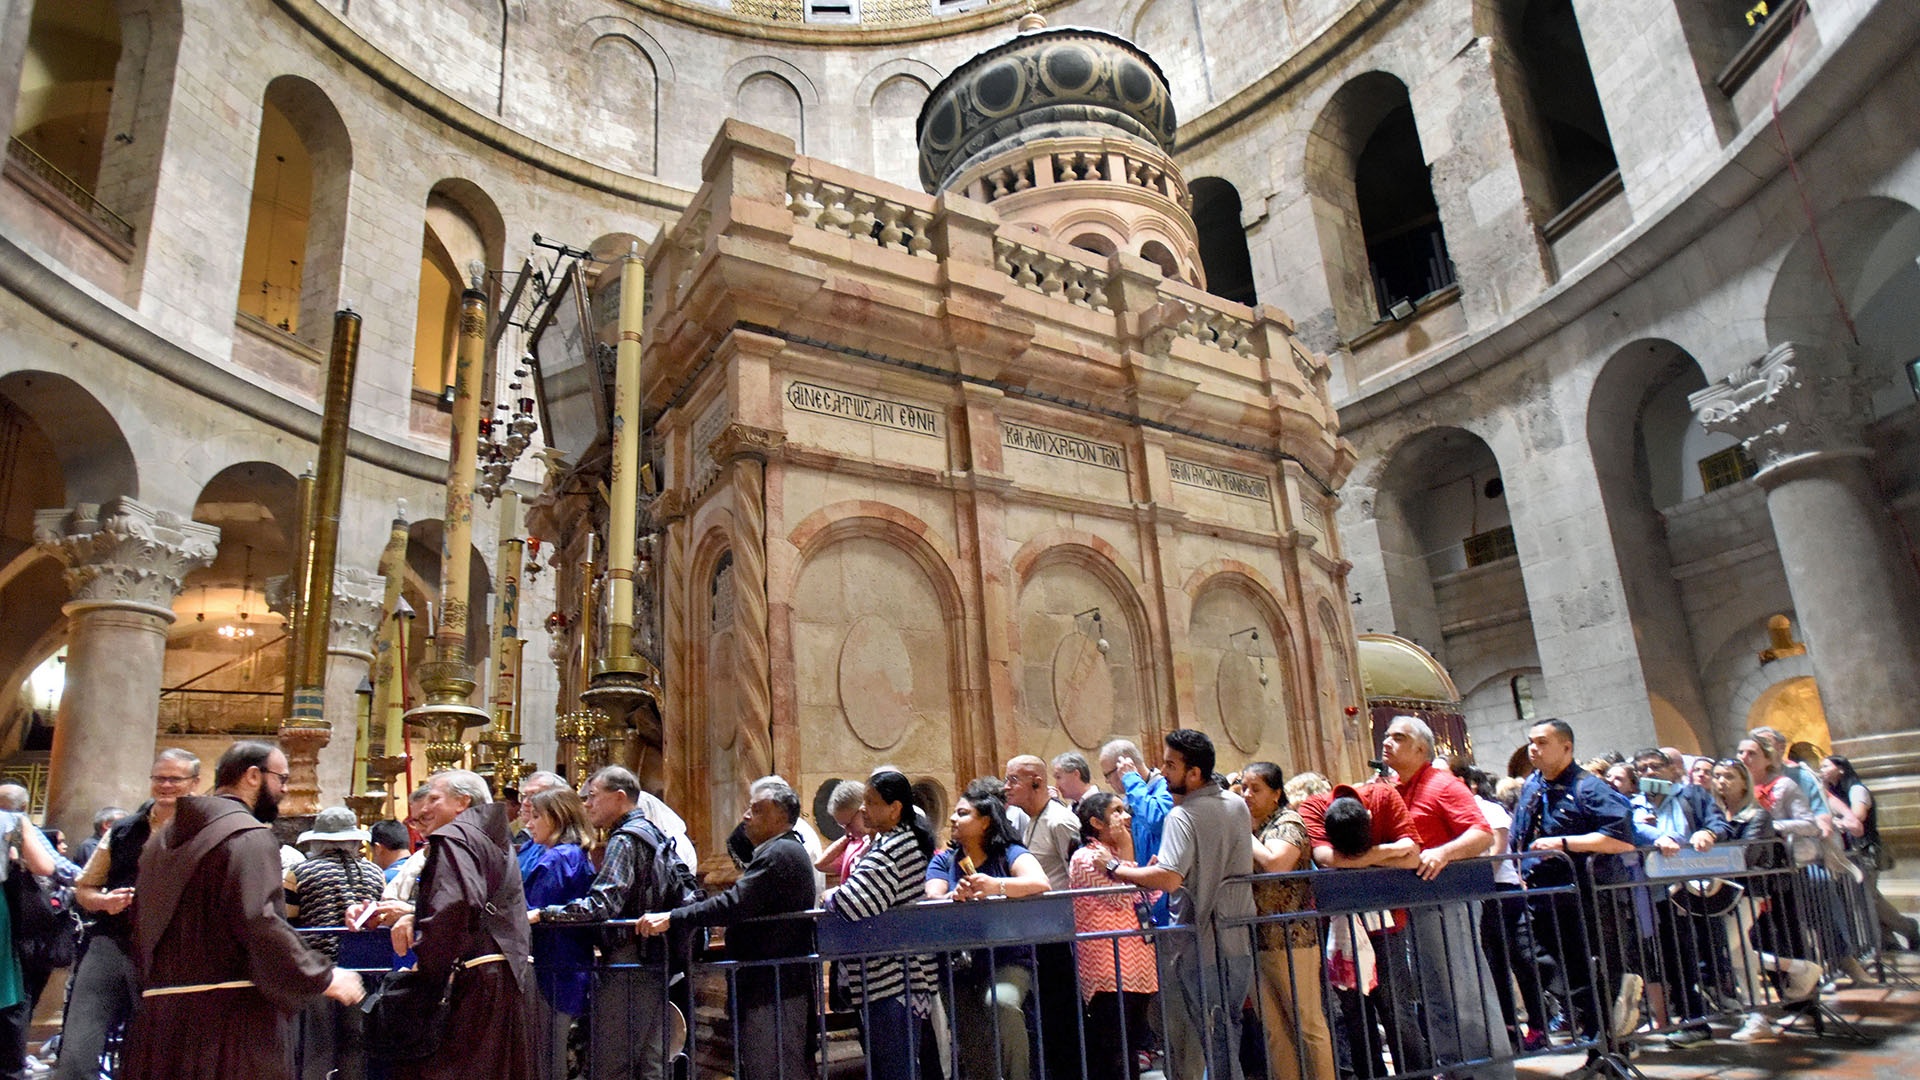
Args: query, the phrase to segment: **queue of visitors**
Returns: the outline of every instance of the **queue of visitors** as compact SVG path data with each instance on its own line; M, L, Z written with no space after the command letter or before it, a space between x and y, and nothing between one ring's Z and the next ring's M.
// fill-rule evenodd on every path
M674 1078L693 1007L685 966L711 928L724 928L732 1073L744 1080L814 1077L821 1010L853 1014L869 1076L885 1080L1065 1077L1136 1080L1150 1067L1181 1080L1249 1075L1324 1080L1438 1070L1452 1076L1512 1077L1512 1057L1567 1042L1595 1047L1582 1074L1602 1072L1601 1037L1684 1049L1714 1039L1713 1020L1731 1014L1733 1040L1769 1038L1779 1019L1816 1002L1831 968L1866 983L1863 954L1920 944L1920 928L1876 892L1883 859L1872 796L1844 756L1797 763L1779 731L1757 728L1727 757L1691 761L1669 748L1577 760L1572 729L1549 719L1529 731L1529 776L1503 779L1440 755L1426 723L1403 715L1386 726L1374 775L1339 783L1258 760L1222 777L1211 739L1189 728L1168 733L1155 762L1125 738L1087 758L1013 756L1003 775L969 782L944 824L930 820L906 774L887 765L826 795L836 838L823 848L792 786L776 775L752 781L729 851L741 873L724 889L703 893L684 820L622 767L600 769L577 793L561 775L538 771L498 801L485 778L460 770L438 773L410 795L408 818L363 829L344 806L319 813L287 869L269 829L287 782L286 756L266 743L238 743L223 755L205 797L195 755L166 749L153 762L149 800L131 812L103 810L77 867L22 815L25 793L0 787L0 827L13 851L12 875L71 895L84 913L53 1070L55 1077ZM971 904L1071 891L1075 939L903 955L874 930L873 956L814 964L816 918L883 927L891 913L929 902ZM1506 853L1474 900L1448 904L1387 900L1371 915L1316 916L1315 896L1357 871L1395 868L1444 885L1454 864ZM1650 880L1637 853L1674 858L1738 842L1763 873L1779 850L1809 885ZM2 1078L50 1068L24 1051L41 950L17 934L0 976ZM300 928L386 928L377 956L342 951L364 939ZM1847 918L1844 890L1871 897L1878 919ZM282 1037L282 1017L304 1014L297 1049ZM1857 941L1862 925L1877 926L1885 941Z

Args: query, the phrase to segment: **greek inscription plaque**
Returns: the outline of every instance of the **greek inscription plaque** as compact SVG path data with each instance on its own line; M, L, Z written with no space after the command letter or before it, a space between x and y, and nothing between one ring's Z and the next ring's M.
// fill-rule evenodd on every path
M1003 421L1003 444L1008 447L1121 472L1127 471L1123 449L1117 446L1095 442L1075 436Z
M1270 488L1267 480L1261 477L1170 457L1168 461L1172 482L1202 488L1252 500L1267 501L1270 497Z
M938 411L909 403L867 396L847 391L797 381L789 385L786 395L788 403L796 409L934 437L941 436L941 419Z

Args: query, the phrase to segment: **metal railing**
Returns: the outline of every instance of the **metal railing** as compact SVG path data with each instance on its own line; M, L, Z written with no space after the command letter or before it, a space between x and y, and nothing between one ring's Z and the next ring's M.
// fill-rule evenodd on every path
M134 227L102 202L89 190L17 137L9 137L7 151L8 160L72 203L87 219L123 245L131 247L134 239Z
M477 1046L523 1048L542 1080L654 1077L796 1080L815 1077L925 1080L1252 1077L1292 1080L1511 1076L1518 1060L1583 1051L1597 1070L1631 1076L1634 1048L1708 1024L1738 1024L1764 1014L1768 1033L1852 1037L1858 1030L1822 1003L1819 971L1879 939L1874 904L1860 881L1791 865L1783 845L1770 840L1674 858L1644 854L1576 861L1557 851L1457 861L1430 882L1404 870L1320 870L1228 880L1220 889L1309 886L1305 904L1194 925L1091 929L1085 906L1132 890L1059 891L1021 900L915 904L855 923L818 911L780 917L810 922L811 948L773 959L723 959L684 942L678 961L635 941L631 921L564 928L600 949L594 962L567 966L541 943L524 992L525 1038L496 1040L509 1016L463 1007L458 982L443 1057ZM306 1012L292 1048L302 1076L367 1075L349 1012L327 1004ZM932 973L933 994L863 1000L846 990L850 975L918 956ZM385 931L343 934L343 962L379 980L394 966ZM754 919L726 931L736 943L765 945L774 922ZM1142 947L1153 960L1146 968L1123 957ZM1524 869L1530 884L1522 889L1501 868ZM1049 996L1064 990L1069 1012L1052 1011Z

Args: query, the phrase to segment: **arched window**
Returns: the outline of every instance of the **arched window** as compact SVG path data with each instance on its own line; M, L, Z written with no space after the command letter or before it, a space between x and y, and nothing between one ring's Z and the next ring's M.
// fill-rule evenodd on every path
M1139 255L1158 266L1165 277L1174 280L1183 280L1178 260L1166 245L1156 240L1149 240L1142 247Z
M337 306L351 167L351 152L346 129L333 105L316 85L297 77L284 75L270 83L264 97L238 303L239 311L320 346L325 342L328 312Z
M90 194L97 192L117 67L121 53L121 27L114 0L45 0L34 5L11 135L28 151Z
M1199 252L1208 291L1229 300L1250 305L1257 301L1245 230L1241 222L1242 202L1235 186L1220 178L1203 177L1191 181L1192 217L1198 234Z
M422 250L414 362L414 387L428 394L442 397L450 391L457 338L458 313L461 293L468 285L471 266L498 267L502 261L503 225L492 201L473 184L462 181L443 181L434 187L427 202Z
M1377 313L1385 317L1401 302L1412 303L1453 283L1455 279L1431 185L1431 170L1424 158L1411 106L1409 102L1393 108L1381 120L1359 152L1355 164L1356 198L1373 282Z
M1513 0L1518 16L1510 22L1517 56L1524 72L1531 114L1548 184L1546 214L1557 215L1619 170L1595 82L1571 0Z

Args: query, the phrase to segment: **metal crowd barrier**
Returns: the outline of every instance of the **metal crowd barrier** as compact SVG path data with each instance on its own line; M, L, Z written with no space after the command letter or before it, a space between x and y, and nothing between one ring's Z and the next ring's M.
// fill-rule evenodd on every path
M1865 881L1797 866L1777 839L1668 856L1642 850L1601 863L1550 851L1460 861L1429 882L1406 870L1316 870L1229 880L1221 889L1250 889L1271 910L1209 926L1086 930L1080 909L1097 902L1132 904L1133 890L1115 888L969 903L926 902L855 923L813 911L814 949L805 956L753 961L726 960L683 941L680 956L628 943L632 922L569 927L564 932L620 944L586 968L544 969L547 979L585 976L588 995L580 1017L556 1012L538 974L527 993L528 1040L540 1080L697 1080L730 1076L745 1080L1130 1080L1264 1077L1268 1080L1414 1080L1432 1076L1506 1078L1526 1058L1582 1052L1622 1076L1639 1046L1713 1025L1738 1026L1757 1016L1772 1029L1852 1038L1859 1032L1822 1003L1820 983L1848 957L1876 952L1879 920ZM379 1080L384 1064L363 1059L349 1012L325 1002L299 1017L293 1048L296 1077ZM936 991L924 1008L899 999L855 1001L847 987L908 957L924 958ZM386 932L321 928L342 938L342 963L379 979L393 967ZM1306 886L1312 906L1281 911L1270 901L1289 886ZM1530 871L1525 890L1499 880L1501 867ZM731 927L734 940L767 932L762 920Z

